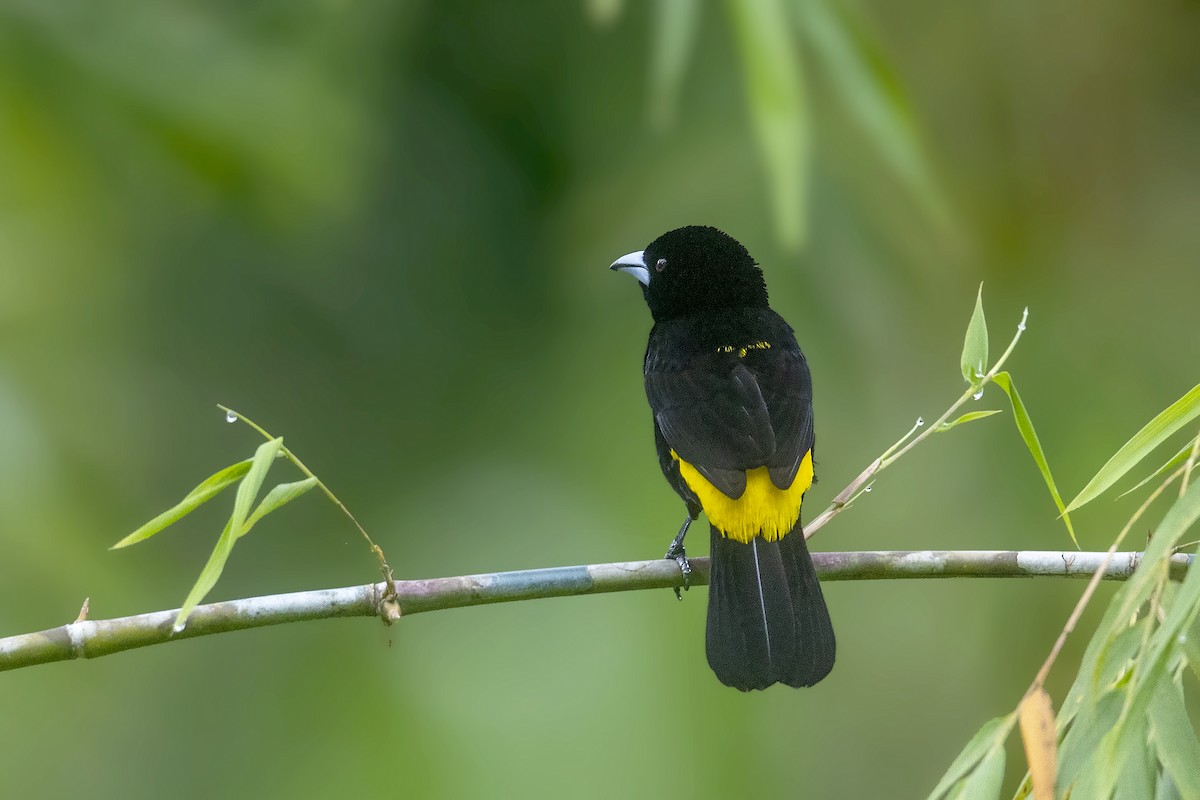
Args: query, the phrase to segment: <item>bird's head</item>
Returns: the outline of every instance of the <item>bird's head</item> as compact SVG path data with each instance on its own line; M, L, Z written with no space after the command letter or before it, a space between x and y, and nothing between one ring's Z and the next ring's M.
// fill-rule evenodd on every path
M722 308L766 307L768 303L767 291L761 270L741 244L718 229L704 226L689 226L666 232L643 249L623 256L611 265L611 269L628 273L639 281L654 320L659 322Z

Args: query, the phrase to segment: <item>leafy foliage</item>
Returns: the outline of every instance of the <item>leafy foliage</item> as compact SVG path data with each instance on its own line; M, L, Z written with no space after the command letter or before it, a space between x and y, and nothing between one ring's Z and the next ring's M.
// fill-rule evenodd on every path
M280 484L272 488L256 507L254 502L275 459L287 453L281 437L268 440L258 447L253 458L238 462L215 473L195 488L178 504L145 524L113 546L117 549L148 539L181 519L224 490L236 484L238 488L231 514L208 560L175 617L174 628L177 632L183 629L190 614L216 584L237 540L247 534L262 518L301 496L320 483L312 474L300 481Z
M1085 653L1075 680L1055 721L1056 738L1045 741L1050 700L1041 683L1057 652L1053 653L1019 707L1031 772L1018 789L1016 797L1140 798L1200 796L1200 745L1184 705L1182 675L1189 665L1200 676L1200 650L1191 636L1200 610L1200 570L1191 568L1178 586L1170 581L1169 560L1180 548L1184 534L1200 519L1200 486L1189 481L1200 447L1198 436L1134 489L1170 472L1115 538L1112 552L1155 499L1179 481L1179 493L1159 522L1134 575L1113 598ZM982 307L978 301L963 348L962 374L974 386L993 380L1010 396L1017 426L1074 537L1067 514L1099 496L1142 462L1151 452L1200 414L1200 385L1160 413L1115 453L1068 506L1063 505L1028 414L1009 375L994 368L976 382ZM965 747L929 798L999 798L1002 787L1004 742L1012 731L1016 712L987 723ZM1032 717L1031 702L1035 702L1040 723ZM1090 598L1090 585L1076 611ZM1057 749L1056 761L1047 758Z

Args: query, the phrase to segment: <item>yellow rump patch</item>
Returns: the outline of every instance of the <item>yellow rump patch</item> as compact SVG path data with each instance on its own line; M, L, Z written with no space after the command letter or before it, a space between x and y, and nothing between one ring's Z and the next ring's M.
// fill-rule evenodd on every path
M780 489L772 483L766 466L747 471L746 490L739 499L730 498L714 486L691 463L681 460L673 450L671 454L679 464L681 475L688 486L697 496L712 525L726 537L746 544L758 535L768 541L774 541L789 533L799 517L803 495L811 485L813 478L811 451L803 457L792 485L786 489Z
M754 350L767 349L771 349L771 343L764 341L757 341L741 347L736 347L732 345L725 345L718 348L718 352L730 353L737 352L740 358L745 358L749 351Z

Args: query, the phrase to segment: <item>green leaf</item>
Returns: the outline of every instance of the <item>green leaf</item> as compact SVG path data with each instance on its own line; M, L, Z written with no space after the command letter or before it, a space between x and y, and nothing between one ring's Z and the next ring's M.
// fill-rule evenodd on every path
M1096 750L1089 754L1085 767L1072 787L1070 796L1078 798L1108 799L1114 790L1124 762L1128 753L1128 749L1118 746L1128 730L1140 728L1143 733L1145 729L1144 719L1139 727L1137 719L1129 716L1122 716L1116 721L1115 726L1103 734Z
M650 95L650 117L653 124L663 130L674 123L682 81L694 46L700 13L700 3L696 0L656 0L654 47L651 54Z
M1158 783L1154 800L1183 800L1173 782L1168 774L1160 770Z
M1014 726L1016 719L1016 712L992 719L985 723L976 733L952 763L942 778L929 795L929 800L937 800L947 795L948 791L953 787L975 766L988 756L993 749L999 747L1002 751L1002 745Z
M945 432L959 425L982 419L1000 413L1000 410L983 410L966 413L951 422L943 423L934 429L935 432Z
M1197 678L1200 679L1200 619L1194 619L1182 638L1181 647L1190 667Z
M1150 721L1159 759L1174 781L1182 797L1200 797L1200 744L1188 718L1181 687L1172 680L1163 680L1156 691L1150 705Z
M232 535L228 520L214 549L176 616L173 626L175 633L183 630L187 619L195 608L215 585L231 552L236 536Z
M257 449L250 467L238 488L233 511L208 561L177 614L173 627L176 632L182 630L188 617L195 608L215 585L221 574L235 542L247 519L252 504L264 481L271 464L282 449L282 437L262 443Z
M234 508L230 518L230 528L237 538L249 515L254 501L265 480L267 473L278 454L281 452L283 439L280 437L263 443L257 448L251 467L239 488L235 500Z
M1133 715L1145 715L1152 700L1153 693L1161 682L1170 678L1179 648L1178 638L1200 610L1200 569L1189 569L1173 596L1173 602L1153 634L1139 659L1128 714ZM1146 549L1142 563L1134 577L1143 576L1143 580L1151 585L1148 593L1166 576L1165 566L1175 544L1200 517L1200 483L1192 483L1181 497L1168 510ZM1126 591L1133 588L1127 583Z
M1105 491L1169 437L1200 414L1200 384L1191 390L1149 422L1118 450L1068 505L1066 511L1072 511L1091 501Z
M807 182L811 156L810 120L802 67L782 0L727 0L726 7L731 16L739 47L752 117L771 192L775 226L782 243L790 249L800 249L807 236Z
M950 217L945 200L937 186L916 125L912 104L904 92L898 72L855 14L850 3L825 0L803 0L793 3L805 42L817 60L824 77L831 83L835 99L844 104L853 120L865 134L882 160L902 182L932 220L943 227L950 226Z
M115 544L110 549L120 549L151 537L184 517L243 477L250 468L252 460L248 459L227 467L212 475L196 487L177 505L157 516Z
M988 335L986 321L982 304L982 282L978 288L977 300L966 333L960 363L963 378L973 387L979 387L982 376L986 373L988 357Z
M1132 747L1123 770L1117 779L1116 798L1155 798L1158 770L1158 760L1153 748L1143 739L1139 746Z
M1016 425L1044 480L1067 528L1073 542L1078 548L1078 543L1068 511L1064 505L1050 470L1045 456L1027 411L1008 372L1004 371L996 374L993 379L1008 395L1012 405Z
M318 480L315 476L300 481L278 485L271 489L255 510L247 519L237 534L237 539L245 536L255 524L268 514L303 495L317 485Z
M1118 723L1128 693L1122 688L1106 692L1093 704L1087 704L1080 709L1073 724L1063 739L1059 752L1058 784L1060 792L1072 785L1097 752L1105 736Z
M1113 687L1118 681L1140 649L1147 634L1147 620L1143 618L1105 641L1101 649L1093 671L1091 691L1097 694Z
M999 797L1003 782L1006 759L1006 754L1001 742L988 751L980 763L962 784L959 796L966 800L988 800Z
M1137 484L1119 495L1118 498L1123 497L1135 491L1143 486L1150 481L1180 466L1186 461L1190 454L1194 444L1194 440L1189 440L1179 451L1153 473L1146 477Z

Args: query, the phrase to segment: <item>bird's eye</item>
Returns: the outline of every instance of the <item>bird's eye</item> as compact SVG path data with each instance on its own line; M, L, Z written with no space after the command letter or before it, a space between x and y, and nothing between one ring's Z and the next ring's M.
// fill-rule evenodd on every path
M655 268L656 272L660 272L664 271L667 265L667 261L665 258L661 258L656 261Z

